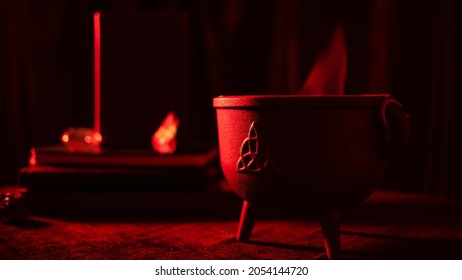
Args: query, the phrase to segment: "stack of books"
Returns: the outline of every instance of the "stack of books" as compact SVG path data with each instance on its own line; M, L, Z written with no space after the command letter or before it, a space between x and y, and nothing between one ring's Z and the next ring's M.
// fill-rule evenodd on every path
M64 145L56 145L57 146L38 147L31 150L30 166L21 169L19 173L19 181L20 187L26 187L31 190L38 189L59 190L66 189L89 190L102 189L109 190L130 188L131 189L149 188L164 189L180 189L203 188L207 187L210 177L216 170L218 154L217 148L203 147L192 148L170 155L160 155L148 150L102 150L98 153L88 152L69 152Z
M193 198L208 196L219 188L219 183L221 179L218 162L218 148L205 147L193 148L170 155L159 155L152 151L120 150L103 150L97 153L81 152L69 152L63 144L55 146L39 147L31 149L30 165L19 170L19 187L28 189L28 194L33 210L45 211L53 211L92 212L106 210L113 212L138 209L152 209L152 207L162 205L175 208L177 203L183 206L197 204Z

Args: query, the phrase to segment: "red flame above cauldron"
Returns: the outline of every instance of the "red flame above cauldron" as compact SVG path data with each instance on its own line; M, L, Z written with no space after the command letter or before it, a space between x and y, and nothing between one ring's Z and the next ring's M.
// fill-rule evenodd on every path
M317 57L316 61L304 84L299 93L301 94L318 95L338 95L344 93L344 85L346 77L347 67L347 53L344 32L342 27L338 25L335 30L329 47Z

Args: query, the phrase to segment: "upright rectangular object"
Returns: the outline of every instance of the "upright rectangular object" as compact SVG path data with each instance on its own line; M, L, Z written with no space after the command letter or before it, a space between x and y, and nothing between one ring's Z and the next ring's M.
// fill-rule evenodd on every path
M183 12L100 12L101 42L101 102L100 106L101 124L101 133L103 137L103 145L110 148L125 149L151 149L151 136L157 129L168 112L175 111L180 120L180 126L178 132L179 146L187 139L185 133L188 122L189 57L189 27L187 14Z

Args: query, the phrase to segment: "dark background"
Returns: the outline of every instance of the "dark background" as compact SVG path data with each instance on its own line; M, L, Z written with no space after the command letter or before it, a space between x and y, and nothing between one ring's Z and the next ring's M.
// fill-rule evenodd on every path
M279 0L263 1L233 0L211 1L150 1L146 0L66 1L0 0L0 185L16 184L18 167L27 165L29 150L33 146L57 143L61 134L70 126L92 126L93 101L93 13L98 10L107 11L134 10L180 10L189 12L191 31L191 116L193 125L190 129L192 140L215 142L216 138L212 97L222 94L271 93L296 92L301 86L318 53L326 47L336 23L344 24L348 51L348 70L345 93L389 92L400 101L411 116L411 142L408 150L394 159L385 187L404 191L423 192L454 197L462 197L461 131L461 58L460 1L453 0L409 1L388 0L326 1Z

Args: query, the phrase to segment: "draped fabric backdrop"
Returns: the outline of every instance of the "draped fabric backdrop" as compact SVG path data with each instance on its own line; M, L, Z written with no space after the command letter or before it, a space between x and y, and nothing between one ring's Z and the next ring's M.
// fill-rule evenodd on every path
M461 131L461 58L460 1L453 0L407 1L385 0L327 1L277 0L266 1L230 0L214 1L198 0L166 1L130 0L68 1L0 0L0 184L15 184L18 167L26 165L30 147L57 143L60 135L70 126L91 126L93 109L93 37L92 20L94 11L175 9L188 11L190 15L192 79L191 118L196 125L192 127L193 141L216 141L214 113L211 103L212 97L222 94L283 93L298 91L319 52L326 47L337 23L343 24L347 41L348 71L345 89L347 93L390 92L400 101L412 117L411 144L407 152L395 158L387 180L387 187L407 191L425 192L456 197L462 197Z

